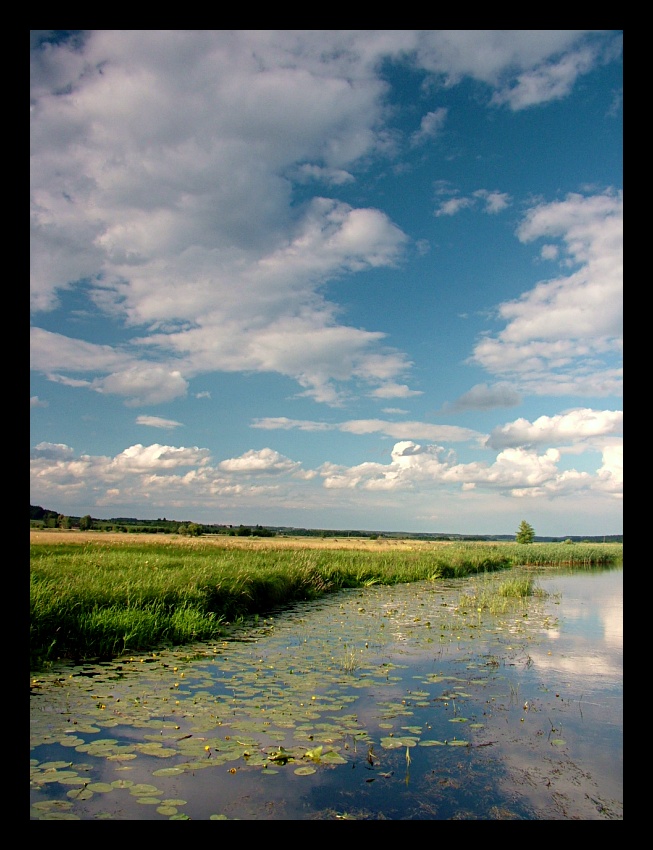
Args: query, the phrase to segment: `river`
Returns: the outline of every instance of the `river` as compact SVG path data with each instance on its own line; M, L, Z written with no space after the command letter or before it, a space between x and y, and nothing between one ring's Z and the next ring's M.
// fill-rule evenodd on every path
M623 569L619 569L529 571L540 593L493 613L473 601L506 579L505 574L346 591L250 621L219 642L124 658L109 663L58 667L30 678L31 819L448 820L623 820Z

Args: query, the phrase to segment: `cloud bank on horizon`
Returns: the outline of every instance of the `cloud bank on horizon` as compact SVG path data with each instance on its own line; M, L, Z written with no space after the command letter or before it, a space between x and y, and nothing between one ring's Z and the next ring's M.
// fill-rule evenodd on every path
M30 31L31 207L31 479L30 502L72 515L188 518L199 522L465 533L512 533L524 517L543 535L622 533L622 35L620 31L325 30L321 31Z

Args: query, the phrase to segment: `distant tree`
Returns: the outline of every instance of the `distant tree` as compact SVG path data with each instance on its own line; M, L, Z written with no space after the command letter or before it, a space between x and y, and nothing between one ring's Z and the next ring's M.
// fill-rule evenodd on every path
M70 529L72 526L72 522L71 517L64 515L58 515L58 524L60 528L65 529Z
M515 539L517 543L527 544L534 542L535 533L533 528L529 523L524 520L522 520L516 535Z
M79 522L79 526L80 530L89 530L93 528L93 523L91 515L86 515L81 517Z

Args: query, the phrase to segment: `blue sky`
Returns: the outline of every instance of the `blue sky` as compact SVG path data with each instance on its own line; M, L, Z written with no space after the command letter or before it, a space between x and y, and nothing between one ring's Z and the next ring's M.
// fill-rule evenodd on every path
M523 518L542 536L622 534L622 428L623 76L621 31L258 30L102 31L31 31L30 503L71 515L180 519L214 523L471 534L513 534Z

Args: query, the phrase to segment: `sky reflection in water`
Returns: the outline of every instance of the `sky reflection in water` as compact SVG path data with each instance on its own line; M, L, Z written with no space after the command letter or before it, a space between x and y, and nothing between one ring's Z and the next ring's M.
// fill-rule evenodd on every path
M623 819L623 570L570 573L536 572L537 585L550 593L499 617L457 606L461 595L503 579L497 575L436 584L424 583L349 591L250 623L221 645L200 645L194 661L187 649L98 667L63 668L40 678L31 701L32 816L129 819L207 818L276 819ZM297 756L284 765L270 761L269 754L282 746ZM338 760L333 763L300 757L318 747ZM130 783L149 785L153 792L130 793ZM68 770L68 786L52 775Z

